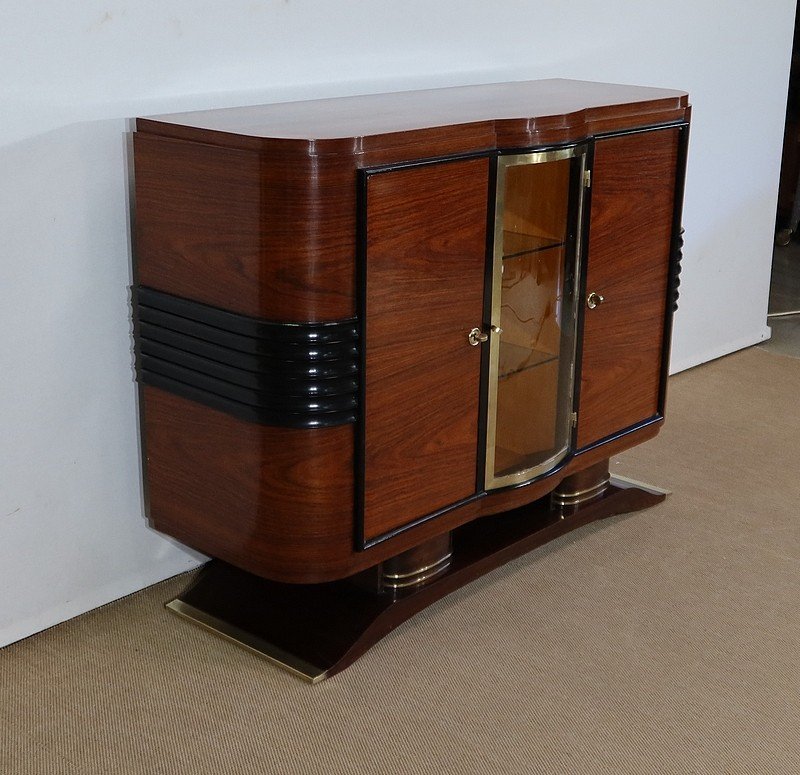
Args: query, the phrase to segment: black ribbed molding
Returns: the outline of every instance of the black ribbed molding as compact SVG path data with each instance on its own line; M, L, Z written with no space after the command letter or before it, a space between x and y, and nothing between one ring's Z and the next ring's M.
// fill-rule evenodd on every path
M235 313L141 286L136 290L138 371L140 381L231 414L241 419L273 426L301 428L323 427L352 423L356 418L358 390L358 330L355 319L332 322L298 323L272 322Z
M675 311L678 309L680 279L679 276L681 272L681 262L683 257L684 233L684 229L681 227L675 241L674 255L671 263L670 278L670 289L669 298L672 304L672 310Z

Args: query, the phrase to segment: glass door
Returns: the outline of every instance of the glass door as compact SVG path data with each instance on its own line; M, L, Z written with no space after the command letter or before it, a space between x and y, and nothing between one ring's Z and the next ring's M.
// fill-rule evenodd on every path
M577 321L577 282L581 250L580 239L586 157L586 145L498 158L493 268L486 462L486 489L526 482L552 469L569 453L573 428L573 392Z

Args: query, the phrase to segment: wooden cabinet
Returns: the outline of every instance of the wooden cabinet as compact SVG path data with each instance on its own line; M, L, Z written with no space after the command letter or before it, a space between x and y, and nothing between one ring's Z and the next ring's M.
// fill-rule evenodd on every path
M291 612L349 601L340 618L352 631L335 643L366 643L421 606L507 559L589 520L656 502L660 496L608 480L608 456L654 436L663 420L672 313L677 290L680 214L690 108L684 92L554 79L138 118L134 137L136 188L136 326L149 516L155 527L225 563L212 582L183 598L183 611L203 609L206 622L226 619L237 632L260 627L237 585L258 585L258 599L285 601L258 620L276 619L289 634L278 652L298 652L298 634L310 629ZM350 659L331 649L313 659L339 669ZM284 637L261 631L259 642ZM355 593L372 595L355 605Z

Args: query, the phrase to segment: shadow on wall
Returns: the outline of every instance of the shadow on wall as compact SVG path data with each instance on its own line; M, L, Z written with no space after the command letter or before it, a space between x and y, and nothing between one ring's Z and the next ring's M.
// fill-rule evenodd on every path
M0 283L5 291L0 309L0 415L4 419L0 443L0 646L195 565L203 558L154 532L145 522L133 360L129 292L131 272L125 118L72 124L0 148L0 233L3 237L0 259Z
M141 523L143 511L130 314L131 257L126 149L128 124L125 118L74 124L0 148L0 233L4 234L0 281L6 291L0 313L3 335L0 344L0 405L3 409L3 434L0 443L2 515L20 507L16 517L45 522L56 517L74 526L76 514L110 514Z
M131 257L125 147L128 122L119 119L75 124L0 149L0 166L4 171L0 192L6 260L0 265L2 287L14 289L0 309L3 332L3 364L15 378L2 381L1 403L15 407L15 414L24 446L41 444L52 454L83 462L93 491L126 500L140 487L131 482L130 449L123 453L121 447L136 449L131 418L135 416L135 393L128 288L131 282ZM46 460L49 455L31 451L33 457ZM101 485L93 481L100 473Z

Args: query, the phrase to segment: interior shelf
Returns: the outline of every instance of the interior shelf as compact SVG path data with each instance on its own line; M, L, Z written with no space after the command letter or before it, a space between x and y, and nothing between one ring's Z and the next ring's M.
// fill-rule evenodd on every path
M564 246L564 242L547 236L534 234L528 234L514 231L504 230L503 235L503 260L510 259L524 255Z
M499 354L498 377L502 379L537 366L557 360L559 355L507 342L501 342Z

